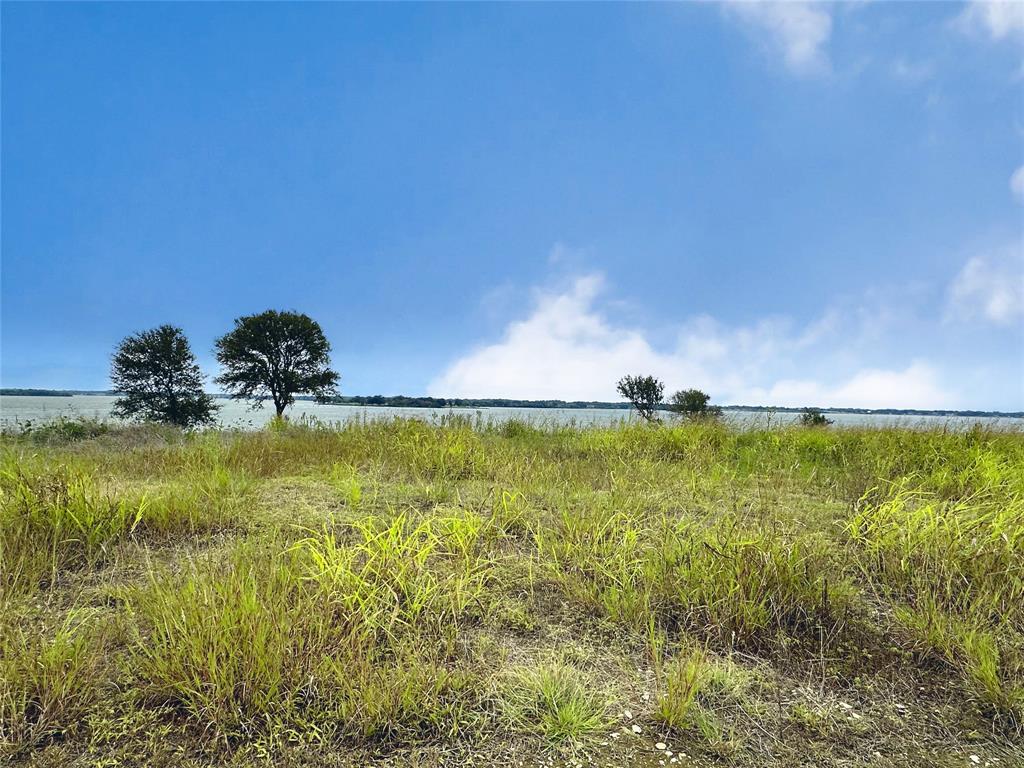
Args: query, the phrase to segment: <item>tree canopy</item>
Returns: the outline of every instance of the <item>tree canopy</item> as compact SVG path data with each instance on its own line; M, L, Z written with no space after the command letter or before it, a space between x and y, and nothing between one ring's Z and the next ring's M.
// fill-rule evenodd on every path
M722 414L722 409L717 406L709 406L710 396L699 389L688 389L675 392L671 397L669 409L678 414L693 418L719 418Z
M234 329L216 340L216 357L224 371L214 380L236 399L248 399L254 408L262 407L264 399L272 399L278 418L293 401L296 394L308 394L318 402L327 402L335 395L339 375L330 368L330 346L319 324L306 315L288 311L269 310L263 313L237 318Z
M809 427L826 427L834 422L827 418L821 410L813 407L803 409L800 418L800 422L802 426Z
M629 401L641 417L648 421L653 421L655 411L662 401L664 390L664 384L653 376L626 375L617 382L617 390L623 398Z
M180 328L169 325L163 325L157 328L137 333L122 340L116 349L112 360L111 377L113 389L123 395L115 402L113 413L122 418L165 422L188 428L213 422L216 409L212 397L203 392L203 377L187 339Z

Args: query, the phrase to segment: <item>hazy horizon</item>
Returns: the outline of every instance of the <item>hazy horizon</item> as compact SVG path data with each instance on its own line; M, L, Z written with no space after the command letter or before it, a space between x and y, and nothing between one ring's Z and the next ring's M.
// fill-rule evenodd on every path
M855 406L837 406L820 403L808 403L798 406L792 406L739 403L713 403L723 408L754 411L775 409L793 411L818 409L829 412L836 412L848 410L887 411L907 411L997 414L1013 414L1024 413L1022 409L986 409L980 408L934 409L900 408L881 406L870 408ZM587 400L560 398L537 399L504 397L500 395L476 398L466 398L451 396L400 393L386 394L381 392L365 393L338 392L341 397L358 398L382 397L388 399L407 398L411 400L425 399L464 400L485 400L528 403L559 402L568 404L581 402L596 403L594 407L607 406L620 410L628 410L632 407L626 400ZM114 390L92 390L69 387L55 388L31 387L0 387L0 390L67 392L76 397L114 397ZM246 399L221 391L206 389L206 393L218 399ZM0 394L0 397L20 397L46 399L61 396L49 394L45 395ZM357 403L334 403L338 405L350 405L354 407L375 407L377 404ZM309 402L310 396L300 394L295 397L297 401ZM513 406L495 405L500 408L529 408L529 405ZM381 407L421 407L385 404ZM666 399L661 405L667 408L669 403ZM470 407L489 407L485 406L465 406Z

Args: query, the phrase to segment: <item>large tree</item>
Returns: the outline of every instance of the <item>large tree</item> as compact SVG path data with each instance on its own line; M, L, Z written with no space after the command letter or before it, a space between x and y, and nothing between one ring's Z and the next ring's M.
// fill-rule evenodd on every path
M165 422L188 428L213 422L216 409L213 398L203 392L203 377L187 339L180 328L169 325L163 325L157 328L137 333L122 340L116 349L112 360L111 377L113 389L123 395L115 402L113 413L122 418Z
M617 389L621 396L630 402L641 417L648 421L655 421L655 411L662 401L664 389L664 384L653 376L625 375L617 384Z
M282 416L285 408L293 403L296 394L310 394L319 402L325 402L336 393L338 374L330 368L330 346L319 324L305 314L269 310L263 313L237 318L234 329L216 341L216 356L224 371L214 380L237 399L249 399L255 409L261 407L265 399L272 399L278 417Z

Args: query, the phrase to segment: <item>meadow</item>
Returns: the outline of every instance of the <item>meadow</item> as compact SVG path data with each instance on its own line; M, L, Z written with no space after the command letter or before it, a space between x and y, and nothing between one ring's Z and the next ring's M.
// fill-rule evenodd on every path
M182 432L168 428L65 421L0 440L0 759L35 766L254 765L944 766L1024 764L1024 433L1012 430L737 428L712 422L598 427L487 423L451 416L433 424L410 419L355 421L340 427L279 423L259 431Z

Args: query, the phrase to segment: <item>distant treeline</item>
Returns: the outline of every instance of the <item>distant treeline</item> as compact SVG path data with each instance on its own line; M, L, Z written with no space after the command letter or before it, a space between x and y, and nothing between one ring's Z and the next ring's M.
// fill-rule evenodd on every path
M9 396L27 396L50 397L69 397L77 395L106 395L111 393L103 391L84 391L40 389L8 388L0 388L0 395Z
M374 395L370 396L340 396L330 401L337 404L400 407L413 407L434 408L457 407L481 408L494 407L521 408L604 409L615 409L628 410L632 406L625 402L542 400L529 400L494 398L481 398L477 399L394 396Z
M372 395L368 396L340 396L330 399L331 403L347 405L426 408L489 408L493 407L514 408L603 409L629 410L632 406L627 402L541 400L494 398L447 398ZM1011 417L1024 419L1024 411L1007 412L972 410L872 409L856 408L831 408L823 407L819 410L834 414L839 413L887 416ZM0 388L0 395L39 396L112 395L119 394L111 391L96 391ZM805 408L789 407L726 405L721 408L728 411L799 413ZM311 397L297 396L296 400L313 400ZM667 404L661 404L658 410L668 410ZM214 397L229 397L215 393Z
M399 407L420 407L429 408L462 407L552 408L567 409L613 409L628 410L633 406L626 402L543 400L530 400L495 398L471 399L372 395L374 396L340 396L330 401L339 404ZM987 416L1024 417L1024 411L1010 412L902 409L823 408L819 410L835 413L874 415L965 416ZM760 412L803 413L805 407L789 407L726 405L720 407L724 410ZM670 406L665 403L658 405L659 410L668 411Z

